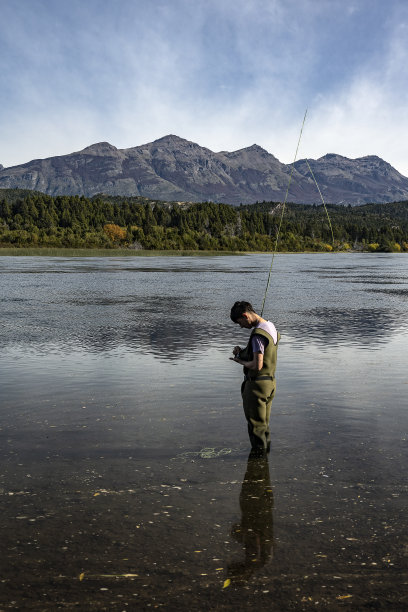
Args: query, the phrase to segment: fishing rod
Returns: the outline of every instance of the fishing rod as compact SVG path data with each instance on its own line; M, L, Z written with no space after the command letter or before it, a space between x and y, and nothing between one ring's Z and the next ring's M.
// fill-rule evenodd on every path
M261 318L263 315L264 308L269 286L274 260L277 250L278 242L288 195L293 173L295 161L296 161L304 126L306 119L308 109L306 108L300 132L294 159L292 163L291 171L285 196L284 201L282 206L282 210L276 238L270 267L267 282L261 310ZM334 234L329 214L322 194L316 179L307 159L306 158L306 163L318 191L324 207L328 220L331 232L333 247L334 245Z
M318 191L324 207L328 220L331 232L333 247L334 245L334 237L333 230L329 214L324 200L320 189L312 170L309 163L307 159L306 158L306 163L313 179Z
M270 282L271 274L275 256L276 255L280 232L282 224L285 208L294 170L294 166L297 156L304 127L306 119L308 109L306 108L300 132L296 150L290 173L288 184L286 191L285 197L283 202L281 215L275 242L275 244L270 267L266 286L265 293L263 299L261 311L261 318L263 315L264 307Z

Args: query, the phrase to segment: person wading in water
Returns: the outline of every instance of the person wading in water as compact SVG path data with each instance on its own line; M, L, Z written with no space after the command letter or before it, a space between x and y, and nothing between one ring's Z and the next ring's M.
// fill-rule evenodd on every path
M241 388L244 412L248 425L248 431L253 453L261 456L270 450L270 436L269 423L272 401L276 391L275 373L277 358L277 350L280 336L273 323L264 319L256 313L249 302L239 301L233 305L230 315L231 320L242 328L252 329L248 344L245 350L238 346L233 348L233 355L230 359L243 366L244 378Z

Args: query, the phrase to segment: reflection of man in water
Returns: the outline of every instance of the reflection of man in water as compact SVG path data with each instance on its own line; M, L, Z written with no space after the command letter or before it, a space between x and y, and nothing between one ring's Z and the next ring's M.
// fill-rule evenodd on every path
M232 579L247 581L253 573L264 566L273 553L273 495L270 481L269 468L267 457L256 457L251 450L248 460L246 473L243 481L239 500L242 515L240 523L233 525L230 535L243 545L245 556L243 561L229 564L228 569L228 576Z
M252 448L261 453L270 450L270 438L269 423L272 401L276 390L275 375L278 342L280 337L273 323L264 319L257 314L250 303L242 301L234 304L231 310L230 318L242 328L253 329L247 347L243 349L237 345L233 350L234 357L230 359L244 366L244 381L241 388L244 412L247 420L249 436Z

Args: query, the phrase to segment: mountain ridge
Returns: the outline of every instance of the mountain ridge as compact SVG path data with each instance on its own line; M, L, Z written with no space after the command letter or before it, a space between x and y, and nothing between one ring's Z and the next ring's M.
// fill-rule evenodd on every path
M248 204L257 201L280 201L284 199L291 174L292 176L287 201L307 204L320 203L320 198L305 159L296 160L293 170L291 164L284 164L272 154L256 144L234 151L213 151L173 134L169 134L149 143L121 150L106 141L92 144L81 150L64 155L32 160L26 163L6 168L0 166L0 188L16 188L38 190L51 195L83 195L90 197L98 193L125 196L142 196L173 201L210 201L234 204ZM333 153L328 153L316 160L307 159L326 202L353 205L371 202L389 202L408 199L408 179L376 154L352 159Z

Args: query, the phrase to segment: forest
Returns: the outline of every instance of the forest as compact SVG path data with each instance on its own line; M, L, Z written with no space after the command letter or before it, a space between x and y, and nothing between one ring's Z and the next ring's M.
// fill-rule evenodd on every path
M274 202L257 202L251 205L234 206L209 202L198 203L184 202L163 202L141 197L127 197L99 195L89 198L78 196L52 196L39 192L15 189L0 189L0 247L58 247L81 248L116 248L146 250L180 250L260 252L273 251L277 242L277 250L285 252L353 251L408 252L408 201L383 204L368 204L357 206L327 205L332 230L323 205L286 204L282 218L283 203Z

